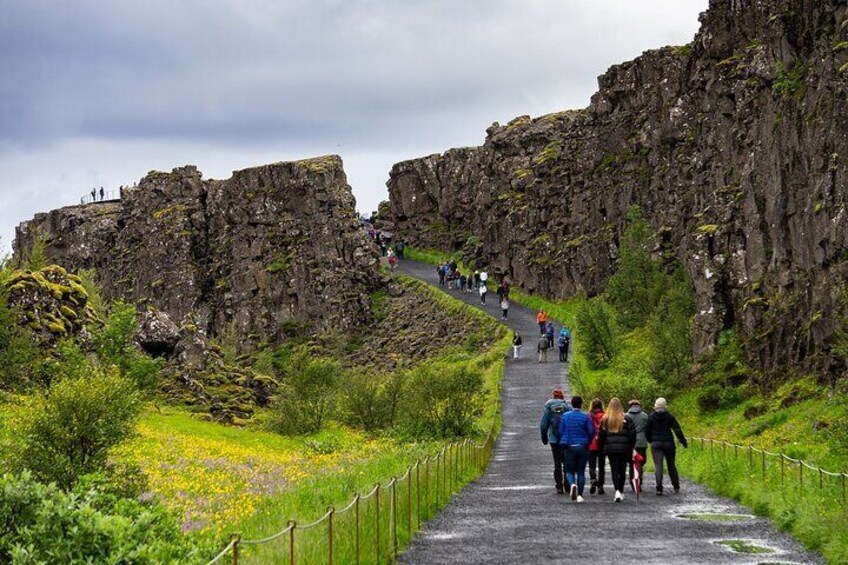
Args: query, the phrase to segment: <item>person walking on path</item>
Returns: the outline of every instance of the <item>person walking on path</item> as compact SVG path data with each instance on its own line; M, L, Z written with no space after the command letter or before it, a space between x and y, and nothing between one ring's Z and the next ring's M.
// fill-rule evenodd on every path
M585 470L589 457L588 447L595 434L595 428L591 418L580 410L582 406L582 397L574 396L571 400L572 411L562 416L559 426L559 433L560 443L565 451L564 456L566 479L570 487L570 495L572 500L578 502L584 502L583 495L585 484Z
M661 397L656 399L653 413L649 416L645 431L646 440L651 446L651 452L655 467L656 487L658 497L663 494L663 465L664 459L668 464L668 472L675 494L680 491L679 477L676 465L676 446L674 436L678 439L684 448L688 448L688 443L677 420L667 409L667 400Z
M514 358L517 361L520 357L520 351L523 344L523 340L519 334L515 333L512 341Z
M551 447L554 463L554 480L557 494L564 494L563 480L564 476L564 453L559 438L559 426L563 415L573 409L564 399L564 395L562 389L555 389L552 394L552 398L548 400L545 404L540 426L541 437L542 443Z
M548 340L546 334L541 334L537 345L538 361L540 363L547 363Z
M488 291L485 283L481 283L480 287L479 288L479 294L481 299L481 303L482 305L486 305L486 299L487 291Z
M639 400L634 399L629 401L629 407L627 415L633 422L636 430L636 438L635 451L643 457L642 467L647 463L647 448L648 444L645 432L649 416L643 411ZM632 487L634 476L634 462L631 460L629 464L629 480Z
M445 274L446 272L444 268L444 264L439 264L437 267L437 272L439 280L439 286L445 286Z
M554 340L555 332L554 328L553 323L549 321L546 327L546 334L548 341L548 345L549 349L554 349Z
M479 288L481 280L480 278L480 274L479 270L475 270L474 275L474 287L475 289Z
M604 484L606 462L606 458L603 452L598 445L598 431L600 428L600 423L604 416L603 404L600 398L596 398L592 401L590 414L596 429L596 433L589 446L590 495L596 494L605 495Z
M636 440L636 430L634 424L624 412L621 401L617 398L612 398L608 404L607 411L601 421L601 426L599 432L599 446L604 452L610 462L611 477L615 491L615 502L621 502L624 498L623 491L626 478L627 464L631 459Z
M500 306L502 310L502 320L507 320L508 318L509 303L508 299L504 297L505 298L502 298L500 302Z
M572 336L571 331L564 325L560 331L560 335L563 339L563 357L562 361L568 362L569 353Z
M567 330L564 326L560 331L558 335L557 342L559 350L559 361L563 362L567 361L567 350L568 346L567 337Z
M545 333L548 318L547 313L543 310L539 310L536 316L536 320L539 327L541 333Z

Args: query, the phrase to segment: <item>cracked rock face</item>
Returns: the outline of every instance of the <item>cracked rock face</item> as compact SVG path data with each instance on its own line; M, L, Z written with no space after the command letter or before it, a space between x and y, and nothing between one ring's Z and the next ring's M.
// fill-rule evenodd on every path
M588 108L531 119L525 116L488 129L484 145L397 163L390 172L390 220L397 234L413 245L450 251L482 244L483 257L496 275L507 275L523 290L554 298L601 291L612 273L628 208L637 204L656 230L656 253L680 260L694 281L697 297L693 350L696 355L711 351L721 330L736 326L750 361L769 371L790 364L827 366L831 340L838 323L836 297L847 269L848 225L845 208L848 171L848 7L844 1L715 0L701 17L702 28L690 45L648 51L636 60L614 66L599 79L599 89Z
M37 215L17 228L15 244L16 255L30 246L39 232L47 241L46 255L69 269L95 268L107 299L124 298L137 304L142 312L148 309L165 315L167 319L195 326L204 335L213 336L229 330L239 336L242 349L248 351L264 344L275 344L294 331L319 332L328 327L343 332L363 324L370 318L370 294L383 284L379 271L379 253L359 228L354 201L339 156L329 156L301 161L277 163L235 172L229 180L207 180L191 165L165 173L152 171L134 187L123 190L121 202L68 207ZM173 351L178 340L175 329L160 316L143 314L151 348Z

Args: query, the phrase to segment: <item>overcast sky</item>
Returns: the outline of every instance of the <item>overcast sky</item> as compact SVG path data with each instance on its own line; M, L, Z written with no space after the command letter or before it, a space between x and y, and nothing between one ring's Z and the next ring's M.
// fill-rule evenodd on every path
M0 0L0 249L8 250L15 225L38 212L74 203L93 186L111 188L135 182L148 171L195 163L207 178L229 178L231 171L265 163L331 153L341 154L361 212L372 211L386 196L387 173L394 162L459 146L482 144L487 126L525 114L535 115L587 106L598 76L613 64L634 58L646 49L690 42L698 28L698 14L707 8L708 0L82 0L67 2L40 0Z

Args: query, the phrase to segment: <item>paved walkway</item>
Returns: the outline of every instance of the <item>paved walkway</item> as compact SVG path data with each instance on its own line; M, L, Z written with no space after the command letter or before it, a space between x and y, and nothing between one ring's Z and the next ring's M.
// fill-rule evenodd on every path
M449 563L572 563L629 562L643 564L736 563L823 563L821 558L808 552L788 536L776 531L769 521L758 517L736 522L702 522L680 519L677 515L690 512L716 512L750 514L749 509L715 495L702 486L683 480L681 494L655 497L653 476L646 478L644 497L638 503L628 487L624 503L614 504L610 484L605 497L589 496L582 505L554 492L551 449L541 444L538 426L542 407L556 386L570 392L565 364L556 362L557 354L548 357L553 361L542 365L534 358L537 327L534 312L513 303L507 325L525 338L523 359L508 361L503 382L503 428L487 473L464 489L436 518L429 522L400 558L401 563L427 565ZM756 540L778 552L767 556L737 554L712 542L727 538ZM403 261L399 271L433 284L438 284L433 266ZM477 295L453 290L447 293L500 318L500 311L494 291L486 307L481 306Z

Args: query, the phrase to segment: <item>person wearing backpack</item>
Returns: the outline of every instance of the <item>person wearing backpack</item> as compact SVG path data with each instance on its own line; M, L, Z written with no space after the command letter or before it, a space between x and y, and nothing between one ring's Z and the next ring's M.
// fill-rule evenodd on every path
M564 494L564 487L563 483L564 475L564 457L559 438L559 427L563 415L573 409L564 399L564 395L562 389L555 389L552 393L552 398L545 403L542 417L540 423L541 440L544 445L551 445L554 463L554 480L557 494Z
M570 485L570 494L572 501L583 502L583 493L585 485L585 470L589 457L588 447L595 434L595 428L591 418L580 410L582 406L582 397L574 396L571 400L572 411L568 412L561 417L559 428L559 436L560 444L564 450L564 458L567 481Z
M539 363L547 363L548 340L546 334L542 333L537 344L538 360Z
M536 321L539 326L541 334L545 332L545 331L548 318L547 313L543 310L539 310L536 316Z
M566 329L567 328L563 327L558 334L557 343L559 350L559 362L565 362L567 358Z
M636 430L634 424L624 412L621 401L617 398L612 398L608 404L607 411L601 421L598 442L599 447L606 455L610 463L611 477L615 491L615 502L621 502L624 498L623 491L626 478L627 464L631 459L636 440Z
M600 448L598 444L598 431L600 428L600 424L604 416L603 403L601 399L595 398L591 405L590 416L593 420L596 429L596 433L589 447L590 495L596 494L605 495L604 484L606 460L604 453Z
M507 298L502 298L500 302L500 306L502 310L502 320L507 320L508 318L508 312L510 304Z
M642 467L647 463L647 447L648 445L645 431L649 417L642 409L639 400L633 399L628 402L629 407L627 415L633 422L636 429L636 438L635 451L642 456ZM634 465L632 459L629 464L629 481L633 487Z
M555 330L552 322L548 321L546 328L546 334L548 341L548 348L553 350L554 344Z
M676 448L674 437L675 435L684 448L688 448L688 443L677 420L667 409L667 400L661 397L656 399L653 413L649 416L645 431L646 440L651 446L651 452L655 468L657 496L661 496L663 492L663 461L667 460L669 476L676 494L680 491L679 475L676 466Z
M481 303L482 305L486 305L486 297L488 290L485 283L481 283L480 287L479 288L479 294L481 299Z

